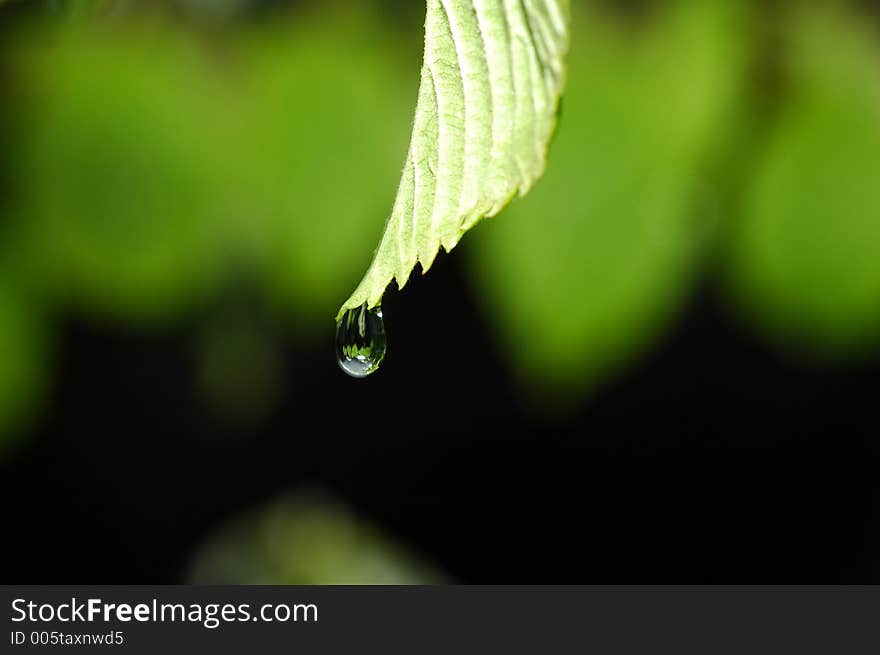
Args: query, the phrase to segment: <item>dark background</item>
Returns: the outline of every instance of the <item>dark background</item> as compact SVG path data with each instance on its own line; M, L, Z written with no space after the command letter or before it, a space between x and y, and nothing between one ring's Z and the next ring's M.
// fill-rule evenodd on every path
M218 520L300 482L320 482L464 582L851 583L877 581L880 542L876 436L877 366L833 375L783 363L753 339L730 328L705 293L696 298L679 327L651 357L557 428L535 423L522 413L452 258L442 258L433 274L385 302L392 347L384 370L366 383L347 379L333 366L331 333L322 352L296 353L297 373L289 378L289 400L265 429L224 449L206 449L205 442L230 441L199 410L188 380L187 331L172 331L157 338L105 333L83 325L66 325L63 362L52 416L2 476L2 509L7 528L4 582L170 582L178 579L187 554ZM434 395L458 400L454 415L440 417ZM424 343L437 344L437 354L425 361ZM446 350L450 333L467 334Z

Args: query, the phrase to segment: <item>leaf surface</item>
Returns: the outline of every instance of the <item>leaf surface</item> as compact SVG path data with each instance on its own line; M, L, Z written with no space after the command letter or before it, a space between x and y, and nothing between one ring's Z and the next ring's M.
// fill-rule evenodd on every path
M383 236L368 271L358 287L340 309L337 320L350 308L378 305L386 288L393 278L403 288L417 262L426 273L442 245L447 252L454 248L463 234L483 218L497 214L516 194L524 195L544 171L548 145L555 127L558 103L565 79L564 61L569 39L569 0L428 0L424 59L413 133L397 196Z

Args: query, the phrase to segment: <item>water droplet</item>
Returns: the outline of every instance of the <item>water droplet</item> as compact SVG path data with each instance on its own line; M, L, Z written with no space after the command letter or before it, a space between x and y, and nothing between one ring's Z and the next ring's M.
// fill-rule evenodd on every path
M387 343L383 317L380 305L368 310L366 303L360 307L348 310L337 325L336 348L337 361L344 372L355 378L364 378L377 370L384 359Z

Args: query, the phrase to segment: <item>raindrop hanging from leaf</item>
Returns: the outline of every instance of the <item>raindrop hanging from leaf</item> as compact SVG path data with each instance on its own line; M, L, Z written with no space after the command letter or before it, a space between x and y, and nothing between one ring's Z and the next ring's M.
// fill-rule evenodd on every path
M441 246L451 252L465 232L483 218L496 215L516 194L524 195L544 172L549 142L556 125L557 110L565 79L564 61L569 41L569 0L428 0L424 59L413 133L397 196L383 236L366 275L337 313L337 321L349 319L347 312L376 308L393 278L402 289L417 262L425 273L430 268Z
M366 303L360 307L346 312L338 323L336 342L337 361L342 369L350 376L356 378L364 378L377 370L384 359L387 343L381 306L368 309Z

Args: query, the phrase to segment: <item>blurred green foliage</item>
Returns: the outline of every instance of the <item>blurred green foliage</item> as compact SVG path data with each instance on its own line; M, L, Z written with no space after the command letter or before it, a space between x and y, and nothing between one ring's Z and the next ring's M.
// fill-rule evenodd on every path
M325 6L316 8L294 27L283 24L249 36L240 63L246 74L245 91L248 99L244 123L236 127L248 149L235 180L244 193L235 205L241 213L236 217L247 237L264 250L269 282L276 295L308 320L318 319L324 329L346 287L351 287L368 264L392 201L404 159L412 110L411 88L416 88L420 51L419 39L412 40L409 63L381 40L389 27L361 7L347 11Z
M49 364L50 346L46 323L37 305L14 276L3 270L0 274L0 456L4 455L14 442L22 437L24 424L34 417L45 394L49 377L47 369Z
M741 109L748 42L746 5L718 0L695 0L664 5L651 22L634 31L628 21L595 7L577 14L561 126L552 150L548 173L531 195L481 230L471 264L487 306L487 319L495 323L505 357L524 379L553 392L576 396L633 357L658 336L691 287L714 217L697 212L711 166L728 140L727 131Z
M187 580L189 584L286 584L290 585L389 584L437 584L445 582L445 576L410 553L338 503L321 494L300 492L274 500L265 506L234 519L220 529L195 555Z
M216 312L200 330L197 352L197 370L196 383L201 397L209 411L228 426L251 429L254 425L269 417L284 395L284 354L272 332L266 328L261 318L236 309Z
M167 31L132 29L119 30L73 29L58 34L49 47L36 46L25 50L18 71L28 82L27 113L30 128L19 138L20 210L26 217L23 239L35 267L56 296L101 313L140 321L166 318L190 307L194 299L204 293L221 269L219 219L223 214L215 164L228 157L210 119L215 107L207 93L198 52L184 39Z
M734 290L751 316L785 347L808 348L823 355L846 355L875 345L880 331L880 106L880 43L875 32L853 15L848 15L835 8L814 5L798 7L789 12L783 63L790 88L755 159L743 209L730 244L730 269Z
M27 81L30 129L20 142L23 201L32 251L51 285L75 303L109 316L145 321L173 318L213 291L230 265L246 272L265 269L270 288L307 321L332 314L340 292L369 260L370 242L379 231L396 182L409 118L402 67L387 49L372 47L383 27L368 11L330 7L232 36L215 50L165 18L115 25L77 25L57 35L50 45L27 43L17 72Z
M73 311L136 327L174 322L212 301L242 277L296 323L302 346L323 341L336 307L366 267L393 198L415 105L422 36L417 21L389 20L387 2L296 3L294 7L256 11L244 0L208 12L211 2L63 2L73 13L38 12L21 30L2 32L0 68L5 132L0 172L3 247L0 253L0 432L10 433L32 414L50 377L51 316ZM750 321L786 348L829 354L842 362L877 348L880 335L880 153L880 39L864 8L838 2L779 3L673 0L621 11L611 1L574 1L575 25L567 91L547 176L530 195L465 239L469 266L506 360L523 381L576 400L634 360L662 335L705 272L721 271L726 294ZM240 332L234 319L204 339L200 376L208 395L227 407L243 387L223 382L231 365L223 344L245 343L244 351L271 358L273 345L259 346L260 330ZM266 394L277 394L279 373L266 371Z

